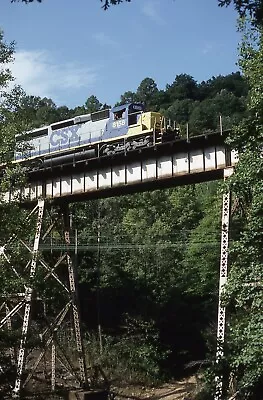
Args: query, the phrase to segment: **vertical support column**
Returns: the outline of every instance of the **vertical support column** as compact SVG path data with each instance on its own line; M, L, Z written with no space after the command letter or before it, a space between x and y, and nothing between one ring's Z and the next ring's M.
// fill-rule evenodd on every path
M20 397L21 382L22 374L24 366L25 354L25 347L27 339L32 303L32 297L34 286L34 281L37 263L38 252L43 218L44 208L44 200L38 200L38 213L36 230L35 234L34 243L30 267L29 281L29 285L26 289L25 294L25 301L26 301L23 321L22 330L22 334L19 348L17 366L17 371L15 385L13 391L14 397Z
M5 306L5 307L7 322L7 327L10 333L12 330L12 324L11 317L9 317L10 313L10 309L7 303L6 301ZM9 351L12 364L15 365L16 362L15 357L15 351L14 347L10 347Z
M220 268L219 291L218 317L217 334L217 340L216 361L217 365L224 355L225 327L225 321L226 311L225 307L221 303L221 299L227 279L228 269L228 253L229 233L230 211L231 197L231 193L229 192L223 194L222 216L221 231L221 247ZM216 391L215 395L214 400L222 400L223 382L223 378L221 374L220 376L216 376ZM224 170L224 180L233 174L233 168L229 168Z
M54 393L55 390L56 382L56 347L55 342L52 338L51 349L51 389Z
M71 296L72 308L73 314L73 318L75 334L78 357L80 372L80 380L83 387L87 386L87 381L85 359L84 354L83 341L80 322L80 316L79 311L77 291L76 284L76 272L69 252L70 238L70 219L68 205L65 205L62 210L63 214L64 222L64 237L67 249L67 259L69 282L69 288Z

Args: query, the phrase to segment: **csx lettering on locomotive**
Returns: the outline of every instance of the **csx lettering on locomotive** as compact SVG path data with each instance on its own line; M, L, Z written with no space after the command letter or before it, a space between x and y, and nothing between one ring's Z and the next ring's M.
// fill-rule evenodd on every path
M81 139L80 138L77 134L77 132L79 128L78 126L72 126L74 127L58 129L52 132L50 136L50 145L56 147L60 145L65 145L69 143L77 143Z

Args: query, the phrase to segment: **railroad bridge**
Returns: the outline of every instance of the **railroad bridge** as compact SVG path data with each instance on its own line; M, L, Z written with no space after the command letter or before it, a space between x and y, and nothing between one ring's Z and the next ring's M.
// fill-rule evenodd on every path
M0 306L0 329L11 332L20 326L20 342L18 346L10 345L9 354L11 362L16 372L14 377L13 388L14 397L21 397L26 389L34 390L37 382L47 385L53 394L62 389L67 379L68 389L81 389L84 397L84 389L90 394L94 383L92 379L94 367L84 354L77 290L76 270L70 248L70 220L68 204L73 202L132 193L227 178L233 173L233 168L238 161L237 154L224 143L225 135L213 133L159 144L125 153L89 159L85 159L85 151L72 154L70 158L64 157L61 163L52 159L37 166L25 166L28 170L28 182L25 187L5 194L4 200L8 202L19 199L24 203L35 205L24 221L25 226L36 227L28 238L19 238L14 234L7 243L0 248L0 253L4 263L16 280L21 278L21 290L2 299ZM230 210L230 192L223 195L219 297L220 297L227 278L227 256ZM37 291L40 278L44 283L53 280L55 289L64 293L64 302L56 312L52 311L50 319L47 312L46 295ZM55 230L64 238L65 253L54 253L47 261L40 251L40 247ZM218 362L223 355L222 345L225 332L225 308L221 306L219 298L217 339L219 344L216 356ZM59 332L65 330L70 319L73 323L74 339L74 347L68 352ZM38 338L30 350L28 344L29 333L32 325ZM15 249L20 246L25 254L20 266L15 255ZM218 376L216 400L220 400L222 395L222 379ZM36 315L37 303L43 304L40 320ZM72 399L79 395L71 392ZM55 214L50 205L56 206ZM44 207L47 199L48 206Z
M33 171L29 172L28 177L29 184L18 192L7 194L5 200L8 201L18 194L31 202L41 197L55 200L62 199L72 202L95 198L115 196L142 191L219 179L224 177L224 169L235 165L237 161L237 154L225 145L223 135L213 134L196 136L189 139L180 139L133 151L109 156L105 156L86 160L85 157L81 158L81 152L75 153L69 162L64 156L63 164L51 159L46 167L45 162Z

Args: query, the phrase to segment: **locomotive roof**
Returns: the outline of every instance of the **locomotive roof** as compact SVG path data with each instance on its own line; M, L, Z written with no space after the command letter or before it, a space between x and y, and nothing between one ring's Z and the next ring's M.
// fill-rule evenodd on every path
M110 110L113 112L117 112L125 108L126 109L131 107L129 106L137 105L142 107L143 110L144 106L142 103L138 103L134 102L135 103L128 103L114 107Z

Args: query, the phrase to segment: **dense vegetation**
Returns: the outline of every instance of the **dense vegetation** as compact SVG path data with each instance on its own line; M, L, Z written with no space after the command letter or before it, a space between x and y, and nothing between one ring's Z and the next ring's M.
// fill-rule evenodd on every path
M197 134L209 130L219 130L219 115L222 115L224 129L227 129L239 122L244 115L246 108L246 99L248 91L247 85L240 73L236 72L226 76L213 77L207 81L197 83L194 78L186 74L177 75L171 84L167 84L165 90L159 90L156 83L152 78L148 77L143 80L137 88L136 92L128 91L120 96L120 101L116 104L122 104L135 101L142 102L146 105L146 110L159 111L169 118L178 122L183 130L188 122L190 134ZM101 110L110 106L99 101L95 95L90 96L87 100L84 105L71 109L65 106L57 107L54 102L50 99L26 95L20 91L13 109L18 120L23 121L29 128L38 127L77 115Z
M220 243L221 184L212 183L90 202L72 206L73 228L78 230L79 243L78 266L79 270L81 306L90 349L115 379L147 381L186 374L202 364L209 365L208 382L202 398L210 398L213 385L216 323L218 295L218 278ZM161 110L167 117L178 120L182 127L188 122L192 134L218 129L218 115L222 115L224 128L234 127L229 143L239 151L240 161L235 175L228 185L236 197L238 205L232 219L231 234L231 265L229 282L224 300L228 308L227 348L222 366L226 391L239 399L261 399L263 382L262 287L262 242L263 222L262 171L261 144L263 127L263 67L262 32L259 24L247 32L241 50L240 63L243 74L237 73L212 78L205 82L197 83L190 75L180 74L164 90L158 89L156 82L147 76L134 92L128 91L120 96L120 103L131 101L143 101L149 110ZM108 106L91 95L83 105L71 110L67 106L57 107L51 99L28 96L18 87L8 94L4 92L11 75L3 66L13 57L14 46L6 44L1 33L0 40L0 89L2 93L0 132L2 140L0 148L1 163L11 160L15 133L80 114L95 111ZM19 224L20 212L1 205L0 243L9 237ZM15 182L24 178L19 171L10 168L6 182ZM1 293L8 290L10 283L1 269ZM97 331L98 326L102 327L102 352L100 352ZM98 234L101 242L98 248Z

